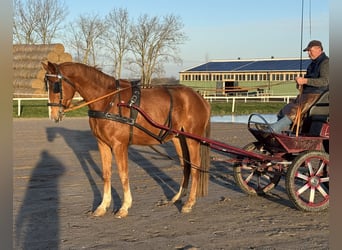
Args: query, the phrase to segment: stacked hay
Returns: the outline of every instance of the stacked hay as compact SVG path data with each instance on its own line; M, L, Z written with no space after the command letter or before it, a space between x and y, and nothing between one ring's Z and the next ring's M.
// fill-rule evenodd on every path
M50 61L56 63L60 63L65 62L72 61L72 58L70 54L65 52L63 44L43 44L41 45L13 45L13 71L14 75L13 79L14 97L45 97L46 95L44 83L45 69L44 71L42 67L41 62L45 62Z

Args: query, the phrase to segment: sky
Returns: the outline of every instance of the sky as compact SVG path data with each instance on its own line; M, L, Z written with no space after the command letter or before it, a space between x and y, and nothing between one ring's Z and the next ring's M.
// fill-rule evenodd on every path
M123 8L127 10L131 18L135 19L144 14L151 16L163 16L171 14L179 17L184 25L183 31L188 38L180 48L182 64L169 64L165 66L166 76L179 78L179 72L206 62L210 60L233 60L239 58L243 59L266 58L294 58L307 57L307 53L300 50L311 40L316 39L322 41L325 52L329 56L329 0L213 0L209 1L197 0L175 0L171 1L153 0L65 0L69 11L68 20L72 21L82 14L96 14L105 16L113 9ZM304 3L303 14L303 27L302 24L302 3Z

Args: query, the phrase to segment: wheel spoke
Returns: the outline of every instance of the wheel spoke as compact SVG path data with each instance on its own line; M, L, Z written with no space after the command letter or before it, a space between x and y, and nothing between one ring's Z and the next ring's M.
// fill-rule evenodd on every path
M304 186L299 189L298 188L297 194L300 195L306 191L310 186L306 183Z
M254 172L254 171L250 173L245 180L246 183L250 183L248 182L253 178Z
M317 189L319 192L320 193L321 193L324 198L328 197L328 195L322 186L323 185L319 185L317 188Z
M309 175L312 176L314 173L312 165L310 161L309 162L308 160L307 165L309 171Z
M310 178L304 174L303 174L299 172L297 172L296 175L297 179L298 178L306 181Z
M320 175L322 172L325 166L325 162L323 160L322 163L321 163L319 168L316 173L316 175Z
M245 165L243 165L240 167L244 170L253 170L253 167L252 167Z
M272 177L266 174L264 174L263 177L269 181L273 180L272 179Z
M320 182L322 183L323 182L329 182L329 177L322 177L324 178L320 178Z
M315 187L311 187L310 192L309 202L312 204L314 203L315 193Z

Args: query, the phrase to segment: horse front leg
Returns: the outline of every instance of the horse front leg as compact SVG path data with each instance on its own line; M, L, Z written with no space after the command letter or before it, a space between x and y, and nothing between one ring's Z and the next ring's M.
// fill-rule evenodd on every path
M112 162L112 152L110 147L102 141L98 140L98 146L101 158L102 166L102 172L104 184L103 197L101 204L99 205L93 213L94 216L103 216L106 212L110 205L111 201L111 188Z
M127 216L128 214L128 209L131 208L132 204L132 197L130 189L129 179L128 172L128 145L119 144L121 145L117 145L113 148L120 180L122 185L124 198L123 201L121 208L119 210L115 215L116 218L123 218Z

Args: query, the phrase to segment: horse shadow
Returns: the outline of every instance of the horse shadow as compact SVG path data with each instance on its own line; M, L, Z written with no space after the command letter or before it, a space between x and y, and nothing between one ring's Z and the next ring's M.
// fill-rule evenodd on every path
M28 184L24 198L15 221L15 249L30 249L34 248L39 249L58 249L60 240L59 231L59 217L58 213L59 207L59 177L63 175L65 171L65 166L56 158L47 151L42 151L40 155L40 160L32 172L29 179Z
M179 164L179 160L174 148L171 142L166 143L155 146L148 147L144 146L135 147L135 146L129 148L129 159L144 170L161 188L166 199L170 201L174 195L179 191L180 183L171 178L166 172L162 170L163 167L156 166L152 159L174 161L175 165ZM174 203L174 204L180 212L182 206L181 202ZM180 175L182 174L182 169L179 167ZM147 158L146 154L150 155ZM174 166L175 168L178 166Z
M59 136L61 136L77 158L83 170L86 175L93 192L94 200L92 206L92 211L95 210L101 201L102 193L97 184L91 172L93 171L103 180L101 168L90 153L92 151L98 151L98 146L95 138L90 130L83 131L63 128L64 127L48 127L46 131L48 141L52 142ZM130 146L128 150L129 156L129 160L135 163L146 171L158 185L160 185L167 199L171 199L176 192L174 191L179 189L179 183L176 182L157 166L144 155L147 151L155 155L157 153L149 151L145 145L146 150L141 147L138 148ZM113 212L117 211L122 206L122 200L116 189L111 187L112 198L114 202ZM166 154L176 154L170 147L166 146L165 149L173 151ZM177 208L181 209L180 204L176 204ZM113 159L112 167L116 164Z
M68 129L61 127L50 127L46 129L47 137L48 141L52 141L58 136L62 136L67 145L71 149L78 160L82 169L86 176L88 180L94 196L92 207L92 211L94 211L101 201L102 193L98 187L95 179L92 174L93 170L99 178L100 177L103 181L102 170L89 152L93 151L98 151L97 143L95 138L90 130L83 131L77 130ZM119 195L113 187L111 189L112 197L114 205L118 204L118 206L122 203Z

